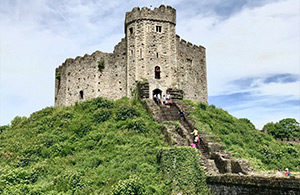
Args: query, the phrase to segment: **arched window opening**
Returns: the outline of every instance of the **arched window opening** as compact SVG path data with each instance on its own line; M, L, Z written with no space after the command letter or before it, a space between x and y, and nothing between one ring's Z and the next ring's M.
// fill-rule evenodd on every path
M155 68L155 79L160 79L160 68L161 67L157 66Z
M79 93L80 95L80 99L83 99L83 94L84 96L83 91L82 89Z

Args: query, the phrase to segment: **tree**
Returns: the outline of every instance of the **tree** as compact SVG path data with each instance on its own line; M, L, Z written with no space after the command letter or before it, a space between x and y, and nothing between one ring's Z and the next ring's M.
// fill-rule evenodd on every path
M268 134L272 135L275 138L300 138L300 128L299 124L295 119L291 118L285 118L287 119L283 119L276 123L275 124L271 122L272 123L268 123L262 128L265 130L267 130Z

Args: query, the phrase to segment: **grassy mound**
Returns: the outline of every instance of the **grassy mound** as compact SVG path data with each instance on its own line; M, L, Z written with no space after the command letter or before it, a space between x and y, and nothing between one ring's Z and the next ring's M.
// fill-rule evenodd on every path
M157 157L159 149L167 146L160 131L161 126L155 122L138 101L125 98L115 101L98 98L68 107L55 108L49 107L34 113L29 118L23 117L17 117L12 121L10 126L0 126L0 194L131 194L168 194L172 192L170 181L161 170L161 163L165 164L169 162L158 162ZM201 187L206 187L203 181ZM201 177L205 178L202 170ZM187 169L195 169L191 167Z
M292 171L300 172L300 145L295 145L278 142L271 136L263 133L255 129L255 126L247 119L238 119L232 116L222 109L219 109L212 105L208 106L205 104L196 103L189 101L184 102L189 105L188 109L190 113L190 117L196 122L195 126L199 131L211 136L216 141L222 142L225 146L227 150L232 152L235 158L240 158L247 159L259 170L273 170L277 168L283 169L287 167Z

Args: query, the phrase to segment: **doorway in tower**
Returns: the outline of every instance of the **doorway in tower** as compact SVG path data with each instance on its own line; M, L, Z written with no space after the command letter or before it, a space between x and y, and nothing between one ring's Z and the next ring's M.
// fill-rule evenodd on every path
M152 92L153 96L153 99L157 105L161 103L162 91L161 90L157 88L158 89L154 89Z

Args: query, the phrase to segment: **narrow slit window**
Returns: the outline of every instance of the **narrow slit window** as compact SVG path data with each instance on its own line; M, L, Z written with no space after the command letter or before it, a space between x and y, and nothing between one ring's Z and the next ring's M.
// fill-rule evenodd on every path
M80 99L83 99L84 94L82 89L79 93L80 97Z
M130 35L134 34L133 33L133 28L131 28L133 27L129 28Z
M140 47L140 58L143 58L142 53L142 49Z
M162 30L162 26L156 26L156 32L161 32Z
M161 67L157 66L155 68L155 79L160 79L160 68Z
M159 54L157 52L156 55L157 59L159 56Z

